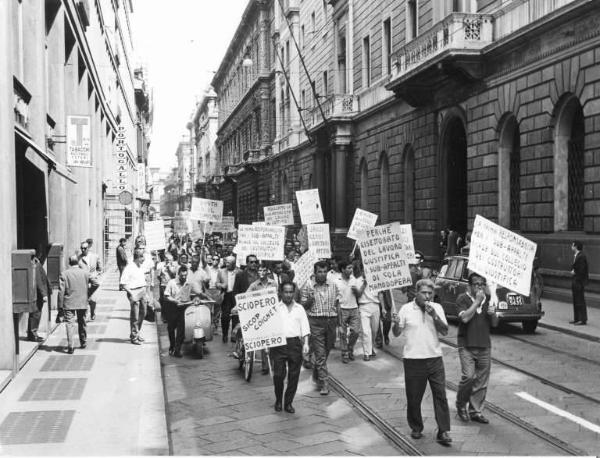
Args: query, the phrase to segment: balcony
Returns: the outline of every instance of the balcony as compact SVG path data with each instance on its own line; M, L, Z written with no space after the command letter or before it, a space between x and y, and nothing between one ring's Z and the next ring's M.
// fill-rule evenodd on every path
M29 123L29 106L32 96L22 83L15 77L13 77L13 108L16 122L21 126L26 129Z
M391 78L386 88L393 91L413 106L419 106L431 102L433 90L450 77L470 81L481 78L482 71L481 50L493 42L493 16L488 14L452 13L427 32L411 41L397 51L393 58L393 70Z
M351 94L334 94L326 98L321 102L322 112L318 105L314 107L308 112L304 118L307 128L311 129L316 127L324 121L323 116L324 114L325 120L330 120L336 118L349 118L358 112L358 97Z

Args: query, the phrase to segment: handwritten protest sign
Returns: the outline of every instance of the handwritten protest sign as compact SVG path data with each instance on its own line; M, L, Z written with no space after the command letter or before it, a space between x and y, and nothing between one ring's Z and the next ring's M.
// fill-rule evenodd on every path
M282 260L284 257L285 228L281 226L263 226L245 225L241 224L238 228L237 254L245 258L245 254L252 254L261 260ZM241 257L240 261L244 260Z
M303 288L302 287L314 272L314 264L319 260L313 251L309 250L304 253L294 264L294 281L297 285L298 288Z
M210 233L214 232L227 233L232 233L236 231L235 225L235 221L233 216L223 216L222 221L218 222L207 222L207 232Z
M156 250L165 250L165 238L164 225L163 221L159 220L153 221L144 221L144 235L146 239L146 246L147 250L151 251Z
M318 189L312 189L308 190L295 191L302 224L307 224L320 223L324 221L321 205L319 197Z
M222 221L223 205L223 201L206 199L193 197L192 200L190 215L191 219L193 219L207 222L211 221L218 222Z
M268 206L263 208L264 216L266 224L271 225L278 225L283 226L290 225L294 225L293 207L291 203L286 204Z
M362 256L365 277L372 292L378 292L410 285L412 281L408 265L409 261L403 248L403 236L400 223L396 222L379 226L363 231L358 241Z
M175 216L173 221L174 231L177 234L186 234L192 231L192 227L191 222L188 211L176 211Z
M309 250L314 252L315 256L318 258L330 258L331 254L329 224L325 223L323 224L311 224L307 225L308 243Z
M252 226L255 226L262 227L267 225L267 223L263 221L254 221L256 222L252 222Z
M413 242L412 228L410 224L401 224L400 228L402 239L402 246L405 253L406 259L412 264L416 263L415 255L414 240Z
M488 220L480 215L477 215L474 222L469 253L468 269L478 273L486 278L489 282L493 282L526 296L530 295L530 287L532 267L537 245L533 242Z
M286 341L283 317L277 310L278 299L276 287L261 290L239 294L235 296L245 348L246 351L253 351L278 346L284 345Z
M191 234L193 239L196 240L200 239L204 239L204 235L205 233L204 231L206 223L200 222L202 221L192 220L191 223L192 227Z
M357 240L361 231L375 227L376 221L378 216L377 215L361 209L357 208L354 215L351 225L348 231L347 237L354 240Z

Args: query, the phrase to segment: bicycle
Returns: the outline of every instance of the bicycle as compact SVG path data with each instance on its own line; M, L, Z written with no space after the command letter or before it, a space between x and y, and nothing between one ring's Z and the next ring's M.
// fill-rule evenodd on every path
M245 349L241 327L237 324L235 334L235 343L234 356L238 358L239 364L239 370L244 372L244 379L248 382L250 382L252 376L254 363L254 351L246 351Z

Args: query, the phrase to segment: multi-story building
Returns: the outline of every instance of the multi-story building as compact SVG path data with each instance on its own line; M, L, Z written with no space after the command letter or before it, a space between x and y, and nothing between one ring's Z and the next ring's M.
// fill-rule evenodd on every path
M255 193L256 207L292 200L294 190L318 186L335 250L345 251L344 236L356 206L379 214L378 223L400 221L412 224L416 246L431 260L439 259L439 231L451 227L466 234L478 213L518 232L538 243L540 263L549 291L559 294L569 283L572 258L570 247L572 239L582 240L591 260L591 290L600 291L600 177L595 149L600 143L600 64L598 23L600 12L593 0L435 0L382 0L365 2L353 0L290 0L273 2L273 32L279 57L275 76L276 136L268 162L272 194ZM236 160L239 173L229 186L240 193L242 183L256 172L243 157ZM230 117L224 110L219 138L224 165L242 152L237 143L224 148L223 127ZM243 105L243 93L233 101L222 85L215 85L219 98L219 108ZM222 67L238 61L245 54L234 39ZM236 191L224 190L223 199L229 203ZM248 8L259 8L254 0Z
M175 211L181 210L180 205L180 189L179 168L175 166L165 178L162 193L160 197L160 215L166 217L172 217L175 215Z
M38 250L44 264L49 244L62 244L64 256L46 265L51 278L56 279L59 266L64 268L67 257L73 254L83 239L91 238L95 241L94 250L102 256L105 234L117 226L125 228L128 207L115 203L113 215L106 213L112 204L110 196L133 190L136 175L139 108L134 97L131 32L129 26L132 9L131 1L91 0L6 0L0 2L0 150L3 156L0 202L1 217L0 230L4 235L0 244L0 273L2 280L0 299L4 304L14 304L0 309L0 385L6 380L4 374L14 374L38 344L18 339L26 333L28 315L22 306L28 299L28 280L21 276L28 270L16 269L18 261L25 263L23 256L14 258L11 271L11 254L16 250ZM48 311L45 307L41 328L42 334L49 331Z
M183 136L178 145L176 150L177 164L177 182L178 210L189 210L191 205L191 199L194 195L194 184L193 177L195 173L195 147L192 135L192 130L190 129L189 136Z
M195 140L196 158L197 163L196 165L197 175L195 181L195 191L197 196L209 198L213 196L215 184L219 184L222 173L222 170L216 171L218 150L216 145L218 126L218 113L216 101L217 95L211 86L203 95L197 104L192 120L193 130L193 136Z

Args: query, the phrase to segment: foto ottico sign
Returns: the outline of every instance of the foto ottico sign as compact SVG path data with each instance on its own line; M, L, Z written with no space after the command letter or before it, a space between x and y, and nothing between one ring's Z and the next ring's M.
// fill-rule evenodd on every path
M67 165L71 167L92 167L91 138L91 116L68 115L67 118Z

